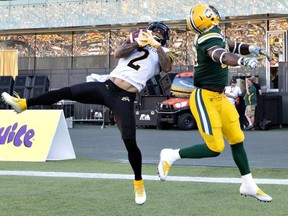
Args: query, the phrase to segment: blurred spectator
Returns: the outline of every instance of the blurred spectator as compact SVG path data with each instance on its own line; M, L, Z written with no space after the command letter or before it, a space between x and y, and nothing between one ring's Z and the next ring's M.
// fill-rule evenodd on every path
M246 82L246 93L244 98L245 100L245 104L246 108L245 111L245 115L249 124L246 129L247 130L253 130L254 128L255 115L255 111L257 104L257 98L256 89L253 84L252 78L248 78Z
M277 67L275 72L271 74L272 76L273 89L274 88L276 88L277 90L278 86L278 69Z
M235 79L231 79L230 84L230 86L225 87L225 94L230 102L234 105L239 104L235 103L237 98L242 94L241 90L237 85L236 86L237 82Z
M250 78L253 84L253 85L256 89L257 102L259 99L259 95L262 95L262 91L260 86L257 82L256 84L256 78L255 76L251 76L251 78ZM259 119L257 115L258 111L258 107L256 105L255 109L255 113L256 113L254 116L255 120L254 118L254 127L257 127L258 129Z
M256 84L256 77L255 76L251 76L250 80L251 80L253 84L256 89L256 92L257 96L262 95L262 91L260 86L257 82Z

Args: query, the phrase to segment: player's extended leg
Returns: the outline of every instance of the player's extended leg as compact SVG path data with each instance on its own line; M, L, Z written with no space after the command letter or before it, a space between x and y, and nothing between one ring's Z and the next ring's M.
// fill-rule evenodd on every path
M136 94L127 92L120 89L117 90L118 87L115 86L115 93L113 99L110 99L111 106L110 107L114 115L117 125L119 129L126 148L128 153L128 159L131 166L133 170L135 178L134 180L135 202L138 204L143 204L146 200L146 195L144 186L144 182L142 178L142 155L140 150L137 145L136 138L136 128L134 110L134 102Z
M219 106L221 107L221 94L201 89L197 89L192 92L190 99L190 107L194 117L197 123L198 129L205 142L204 144L199 144L189 147L175 150L171 149L163 149L160 154L160 161L158 165L158 173L161 180L165 180L167 176L172 164L177 160L181 158L198 158L215 157L219 155L223 151L224 147L224 142L221 127L220 115L218 114Z
M59 101L64 99L76 101L81 103L102 104L106 95L105 87L105 83L95 82L90 82L88 83L83 83L71 86L72 87L66 87L56 90L49 91L42 94L36 97L27 99L25 98L20 98L16 93L14 97L5 92L1 94L4 101L12 107L15 111L19 113L25 110L29 107L37 105L51 105Z
M252 196L256 198L261 201L269 202L273 199L269 195L265 194L256 184L253 179L250 171L249 164L246 153L243 143L244 139L244 134L240 126L238 113L234 106L228 101L223 101L223 107L226 107L221 112L221 118L223 126L223 133L226 138L230 144L233 158L241 174L242 178L242 184L240 190L241 195L246 195Z

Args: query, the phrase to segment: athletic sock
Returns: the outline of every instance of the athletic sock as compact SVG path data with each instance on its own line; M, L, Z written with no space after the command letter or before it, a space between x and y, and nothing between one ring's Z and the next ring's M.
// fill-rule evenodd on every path
M254 182L252 176L252 174L250 173L242 176L241 175L243 182L250 184L248 183Z
M255 190L256 192L258 188L258 187L254 180L253 179L252 175L250 172L249 174L243 175L241 176L242 180L242 183L245 185L250 187L250 188Z
M244 150L243 142L240 143L231 145L230 144L231 148L232 154L234 161L238 168L242 176L243 176L250 173L250 170L248 161L245 149Z
M203 144L199 144L186 148L184 148L179 150L179 154L181 158L198 158L215 157L217 156L221 153L215 152L210 150L205 143Z
M180 149L174 149L176 150L172 150L170 155L169 156L169 161L168 162L172 164L177 160L181 159L179 152Z

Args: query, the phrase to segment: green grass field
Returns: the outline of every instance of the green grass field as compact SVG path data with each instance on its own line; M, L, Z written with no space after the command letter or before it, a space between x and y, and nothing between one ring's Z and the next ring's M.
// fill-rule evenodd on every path
M239 193L240 184L181 182L145 180L145 185L147 196L147 202L140 207L134 203L133 180L76 178L54 177L8 176L2 175L0 191L0 214L4 216L46 216L51 215L58 216L75 215L79 216L118 215L128 216L132 215L163 216L189 216L193 215L206 216L221 216L264 215L274 216L287 215L288 209L287 185L259 185L263 190L274 198L272 203L262 203L251 197L241 197ZM0 162L0 170L37 171L70 172L93 173L133 174L129 164L93 160L77 159L75 160L39 163L21 162ZM183 166L173 166L170 175L177 176L222 177L239 178L238 170L234 168ZM277 179L288 179L288 169L252 169L254 178ZM143 175L156 175L156 165L143 165Z

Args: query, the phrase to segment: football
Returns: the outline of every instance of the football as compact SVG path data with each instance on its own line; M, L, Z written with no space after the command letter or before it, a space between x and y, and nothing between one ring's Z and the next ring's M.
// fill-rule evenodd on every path
M140 29L136 30L130 33L126 40L126 43L129 44L134 42L137 37L138 39L138 36L141 30L144 32L147 32L147 29Z

